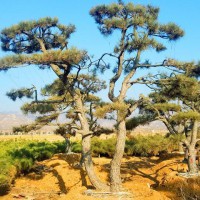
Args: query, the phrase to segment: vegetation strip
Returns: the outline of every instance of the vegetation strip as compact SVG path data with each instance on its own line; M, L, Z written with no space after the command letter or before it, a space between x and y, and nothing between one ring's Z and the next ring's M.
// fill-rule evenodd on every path
M40 141L18 140L10 140L6 141L1 141L0 144L0 195L2 195L9 191L10 187L16 176L20 175L20 174L29 172L29 171L33 166L36 161L41 161L45 159L47 159L51 157L56 153L58 153L65 152L66 146L67 145L63 142L56 142Z

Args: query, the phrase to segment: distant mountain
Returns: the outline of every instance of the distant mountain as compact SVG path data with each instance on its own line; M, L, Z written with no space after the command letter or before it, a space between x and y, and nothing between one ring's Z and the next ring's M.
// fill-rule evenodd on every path
M157 120L158 121L150 122L152 123L148 123L145 125L140 125L133 130L132 129L131 134L149 134L164 133L168 132L167 128L166 127L162 122ZM106 127L111 128L112 128L112 127L115 123L115 121L113 120L98 120L99 124L100 124Z
M32 122L33 122L33 121L32 117L28 117L21 114L15 113L0 113L0 131L12 131L12 128L16 126L19 126L24 124L28 124Z
M11 132L13 127L31 123L34 121L34 116L26 116L22 114L16 113L0 113L0 131L7 132ZM167 131L166 127L165 126L162 122L158 121L154 121L146 125L140 126L139 126L132 131L131 130L131 134L144 134L148 133L152 134L157 133L166 133ZM112 120L99 120L99 123L104 126L109 128L113 128L111 127L116 123ZM43 131L54 132L52 131L56 128L51 126L50 126L46 126L42 128ZM63 116L60 120L61 122L61 123L65 121Z
M150 134L163 133L167 133L168 131L166 127L162 122L157 120L145 125L140 125L137 127L132 131L131 130L131 134L143 134L141 135L146 134Z

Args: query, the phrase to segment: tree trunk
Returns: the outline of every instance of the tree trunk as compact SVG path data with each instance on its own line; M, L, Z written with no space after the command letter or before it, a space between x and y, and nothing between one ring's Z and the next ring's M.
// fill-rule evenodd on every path
M104 191L108 191L111 189L106 184L101 182L100 180L96 175L94 170L92 158L91 153L91 136L86 133L89 133L85 131L83 135L82 144L82 158L85 166L86 172L92 185L98 190Z
M81 98L81 96L77 95L75 95L74 98L76 104L76 108L81 125L82 131L82 160L85 166L86 172L92 185L98 190L107 191L109 191L109 187L104 183L100 181L100 180L95 174L93 165L91 153L91 134L89 129L89 125L86 117L84 107Z
M168 130L170 134L174 135L178 133L176 132L175 131L169 122L166 120L166 119L161 121L164 123Z
M120 122L119 122L118 126L117 135L117 141L115 149L115 152L113 158L111 162L110 178L111 184L111 192L119 192L122 188L122 184L120 171L121 161L123 156L125 145L126 133L126 129L125 122L124 120Z
M194 174L192 173L197 173L198 171L197 165L196 162L196 149L193 147L189 147L188 163L188 167L189 173Z
M196 120L194 120L191 133L190 136L190 142L188 148L188 167L189 173L197 173L198 171L198 169L196 163L196 155L197 151L196 146L197 139L198 125L198 121Z

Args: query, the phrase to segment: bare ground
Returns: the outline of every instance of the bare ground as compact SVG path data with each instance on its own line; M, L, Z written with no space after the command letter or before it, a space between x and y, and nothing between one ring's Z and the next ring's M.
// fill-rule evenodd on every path
M89 189L93 189L83 169L78 166L80 155L78 154L73 154L69 155L59 154L48 160L37 163L33 171L26 175L17 178L9 194L2 197L0 197L0 200L20 199L37 200L95 200L99 200L103 199L112 200L118 199L123 200L129 199L140 200L163 200L172 199L176 200L189 199L200 199L200 178L185 178L177 176L177 171L180 172L186 171L186 166L181 162L183 158L180 156L175 155L171 158L168 156L162 159L155 157L149 158L127 157L123 159L122 167L121 171L123 180L123 185L126 191L127 191L131 194L127 196L113 196L98 194L94 196L88 196L83 193ZM94 158L95 169L101 179L108 182L108 175L110 159L106 158Z

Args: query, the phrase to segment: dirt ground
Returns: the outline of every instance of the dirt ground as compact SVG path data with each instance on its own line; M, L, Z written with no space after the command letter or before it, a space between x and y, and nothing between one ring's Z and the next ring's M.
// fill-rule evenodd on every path
M173 155L172 157L166 156L161 159L157 157L147 158L129 157L123 158L123 161L121 170L124 189L130 193L123 196L112 196L95 193L94 196L89 196L84 193L87 191L93 191L88 179L86 176L84 171L79 166L80 154L74 154L68 155L62 154L58 154L52 158L36 164L35 168L28 174L17 178L9 194L1 197L0 200L20 199L37 200L99 200L103 199L112 200L126 200L130 199L139 200L165 200L172 199L176 200L189 199L200 199L200 178L184 178L177 175L177 171L182 172L186 171L186 165L181 162L183 158L177 155ZM106 158L94 158L95 169L101 180L108 181L108 175L110 159Z

